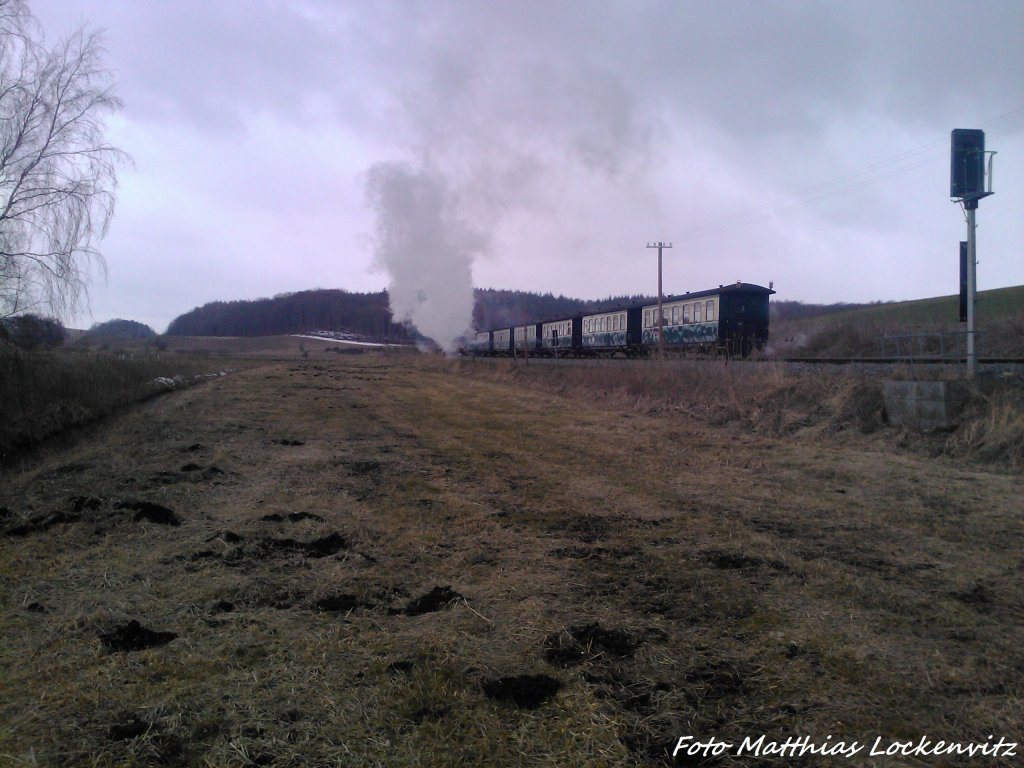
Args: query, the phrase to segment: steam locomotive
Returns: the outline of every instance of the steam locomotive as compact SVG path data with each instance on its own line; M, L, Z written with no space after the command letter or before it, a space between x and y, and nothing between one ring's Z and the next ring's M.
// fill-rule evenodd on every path
M645 357L658 349L660 331L666 353L690 352L747 356L752 350L763 348L769 337L769 297L776 291L759 285L737 282L713 289L665 297L662 301L663 322L659 323L657 302L627 305L604 311L580 314L522 325L477 332L471 340L469 353L476 356L515 356L522 355L556 357Z

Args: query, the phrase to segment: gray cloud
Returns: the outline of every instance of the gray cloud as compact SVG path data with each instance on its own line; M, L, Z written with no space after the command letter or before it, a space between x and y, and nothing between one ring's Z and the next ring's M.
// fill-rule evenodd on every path
M359 245L378 223L362 194L368 168L394 161L442 182L452 219L485 236L491 247L468 267L479 284L594 296L653 289L642 246L649 238L678 240L668 278L686 289L737 279L775 281L788 298L830 301L918 296L955 291L955 267L937 266L962 235L962 220L946 199L949 131L955 127L986 127L996 158L997 193L981 211L981 287L1024 282L1021 263L1024 113L987 125L986 121L1024 106L1023 4L940 0L846 3L764 2L441 2L174 2L35 0L33 7L53 34L82 17L104 28L126 108L117 136L135 158L110 239L111 289L94 291L97 307L115 306L120 270L160 271L141 256L158 248L146 228L160 205L185 219L195 263L252 265L237 285L267 294L321 284L368 290L382 286L373 250ZM165 320L190 307L162 307ZM163 189L188 200L159 200ZM881 162L930 146L900 162Z

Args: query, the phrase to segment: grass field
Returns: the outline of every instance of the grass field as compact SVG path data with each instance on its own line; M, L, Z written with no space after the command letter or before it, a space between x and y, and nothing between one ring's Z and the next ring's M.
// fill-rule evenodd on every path
M168 337L156 339L83 339L52 351L25 352L0 342L0 465L15 459L43 441L77 427L92 424L114 412L172 388L185 387L211 376L273 360L304 359L332 359L341 355L362 354L372 350L362 345L293 336L246 337ZM391 347L388 354L409 353L409 347Z
M922 446L869 418L874 407L861 382L838 380L811 388L769 367L754 384L737 382L737 365L644 383L604 373L583 383L558 370L445 362L405 356L361 355L264 363L143 403L68 446L44 450L0 479L0 765L376 766L553 765L880 766L1017 765L1020 757L867 757L871 743L927 737L966 744L1024 740L1024 595L1020 592L1024 483L1016 465L943 453L944 436ZM859 742L864 751L850 758L722 755L704 760L669 756L681 736L735 741L761 735ZM670 387L706 392L707 409ZM749 402L756 387L770 388L774 397Z

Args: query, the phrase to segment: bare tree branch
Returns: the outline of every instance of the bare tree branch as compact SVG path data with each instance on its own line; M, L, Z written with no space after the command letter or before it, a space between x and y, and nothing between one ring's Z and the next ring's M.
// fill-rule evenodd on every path
M0 318L24 311L25 306L44 307L57 317L77 310L86 302L90 270L96 268L105 273L105 264L97 246L106 233L114 210L117 166L128 157L105 140L105 119L123 106L113 90L111 74L103 65L105 53L98 33L80 30L50 49L44 47L42 33L23 0L0 0Z

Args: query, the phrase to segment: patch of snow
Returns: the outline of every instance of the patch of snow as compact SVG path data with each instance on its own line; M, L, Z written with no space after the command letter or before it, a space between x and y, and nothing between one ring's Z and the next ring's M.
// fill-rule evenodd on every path
M326 341L353 345L373 347L402 347L407 345L369 342L359 341L347 339L338 339L321 336L315 336L300 334L292 334L293 337L310 339L318 341Z

